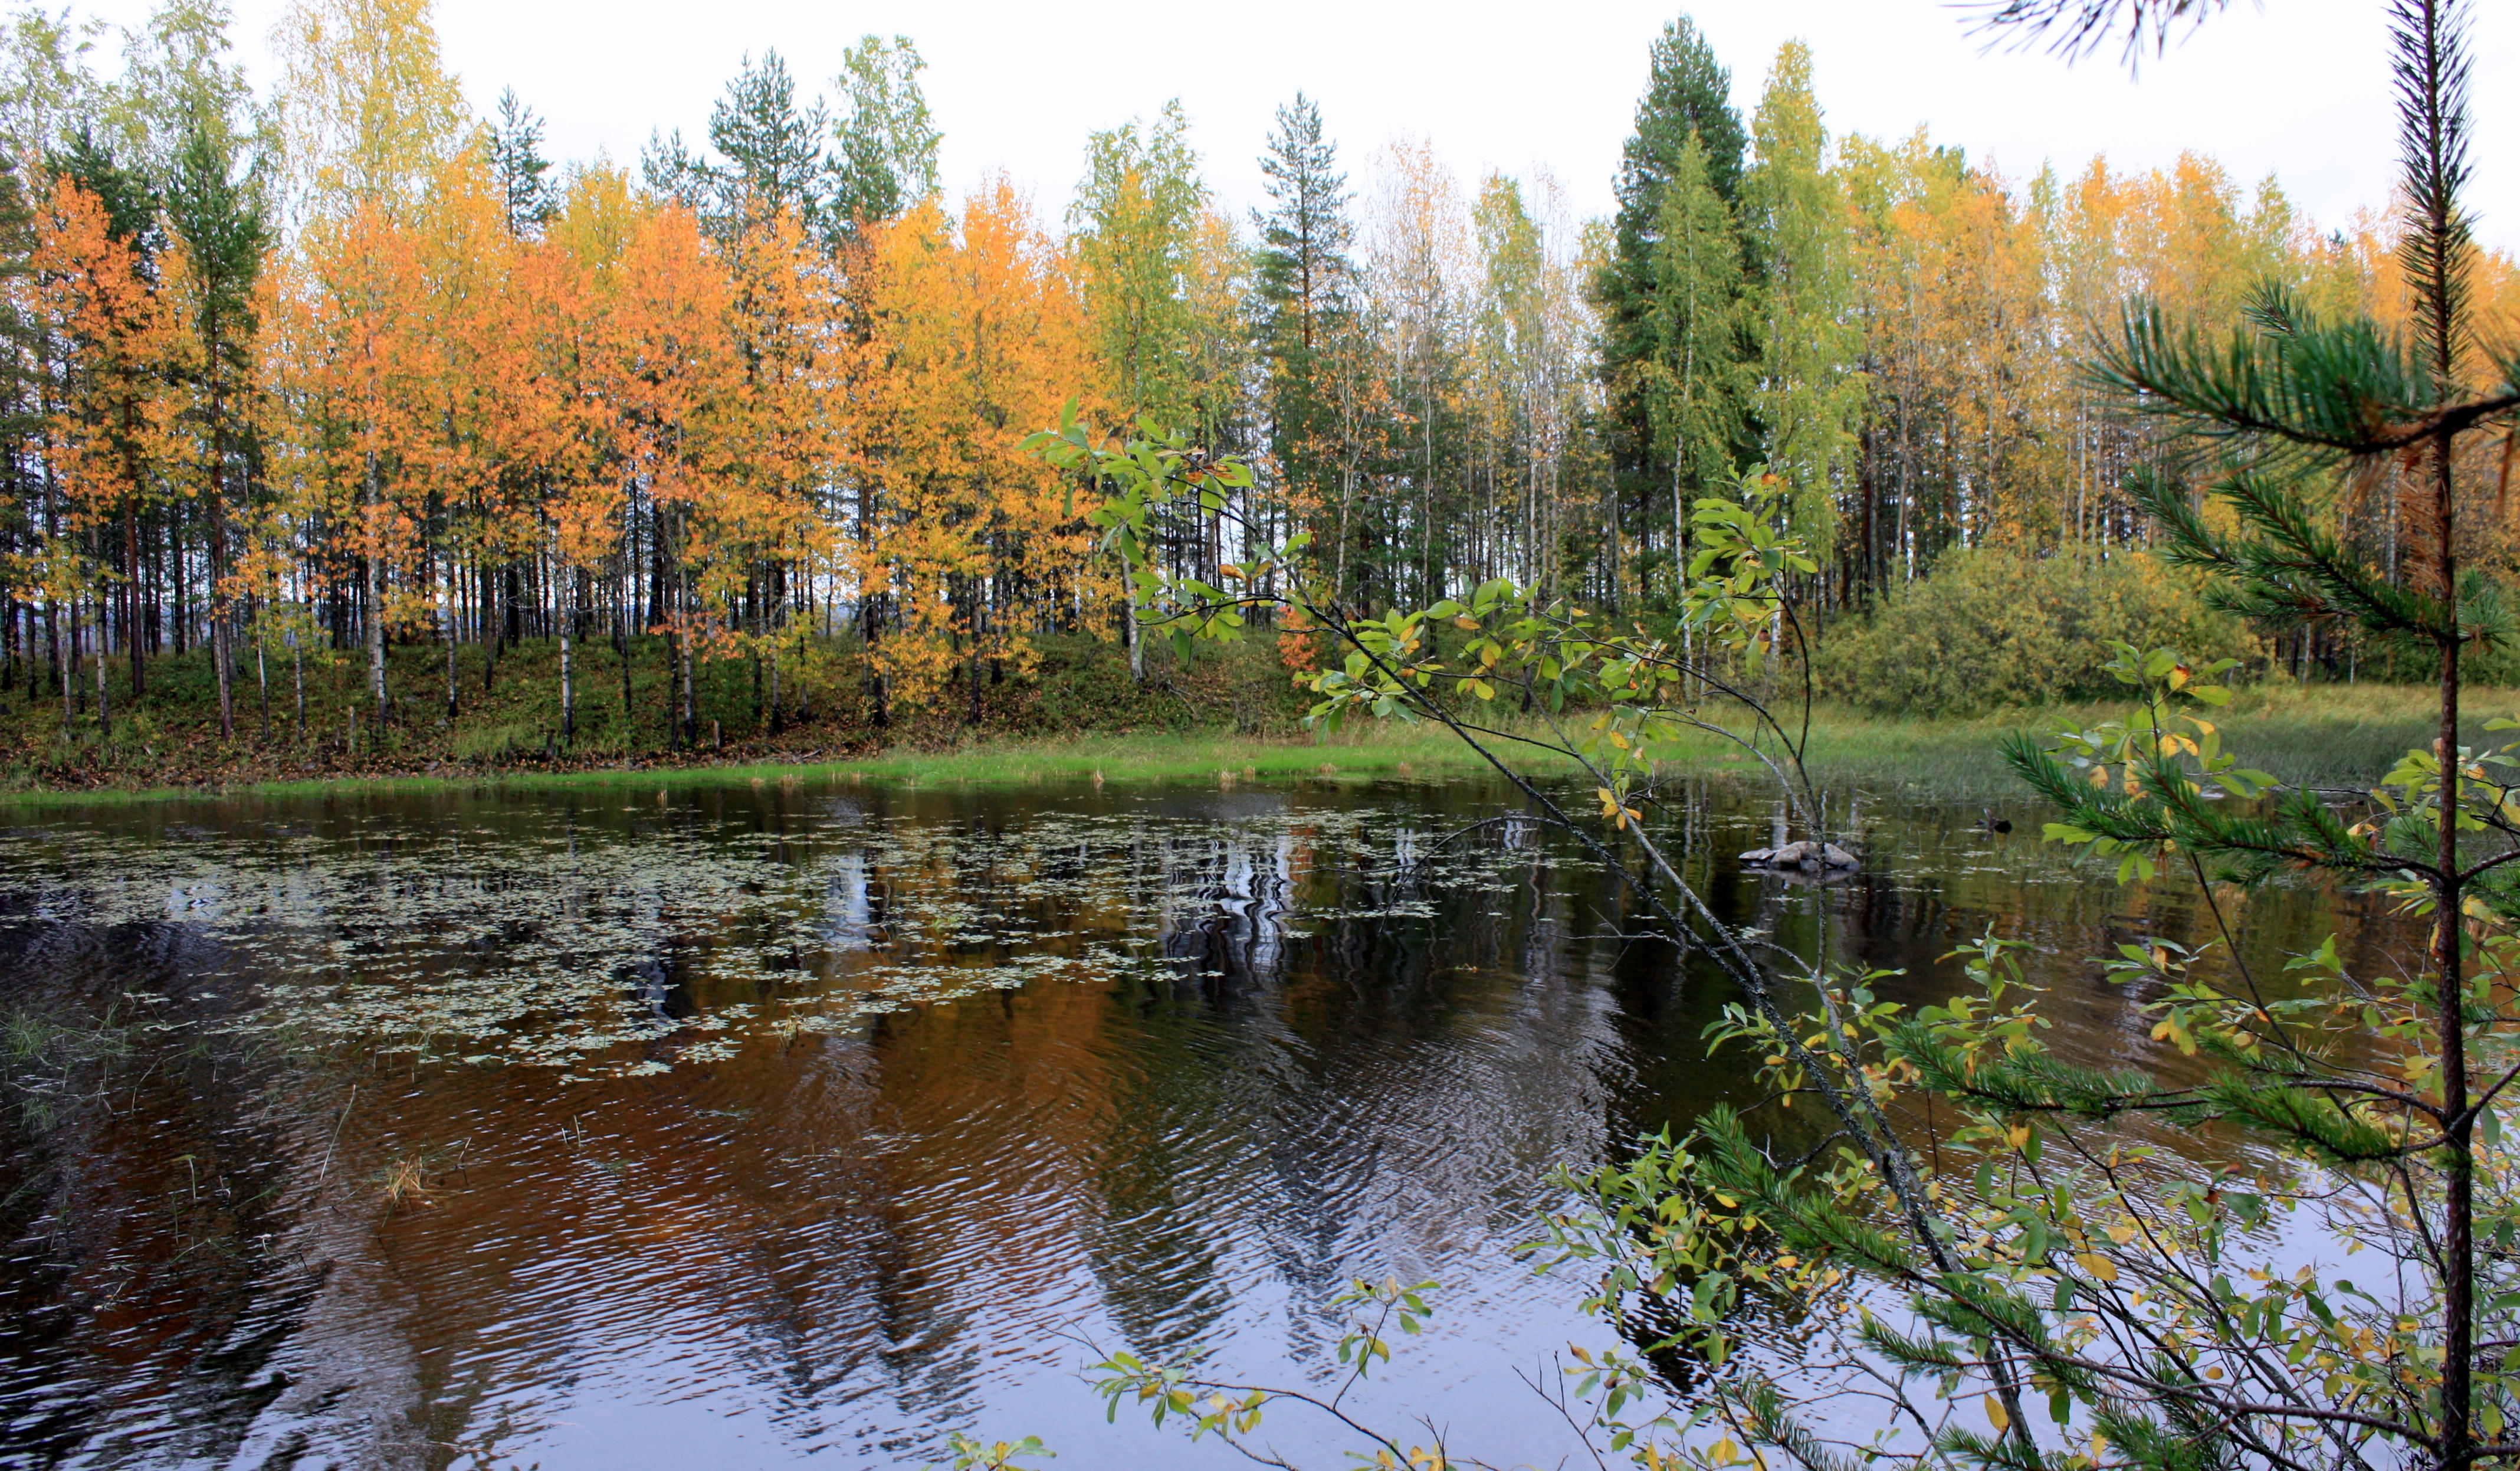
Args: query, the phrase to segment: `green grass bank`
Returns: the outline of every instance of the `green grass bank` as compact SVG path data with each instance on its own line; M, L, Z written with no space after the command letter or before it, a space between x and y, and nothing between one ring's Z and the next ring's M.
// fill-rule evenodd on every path
M1104 782L1225 784L1295 779L1447 779L1482 772L1486 763L1438 727L1368 722L1323 736L1300 725L1306 699L1264 642L1201 650L1188 665L1150 649L1147 681L1133 682L1116 649L1084 639L1049 645L1034 671L985 681L975 722L964 688L953 711L893 711L879 723L859 671L839 658L783 690L777 711L741 661L707 666L700 680L701 741L689 750L672 743L663 650L634 644L628 669L608 644L575 651L575 738L562 740L556 646L516 646L485 672L472 648L459 651L455 713L448 715L442 649L395 651L396 719L378 733L352 657L264 667L268 683L238 686L236 737L219 737L212 671L201 653L152 660L143 697L129 700L126 667L112 667L112 729L100 728L86 682L66 717L58 692L18 682L0 696L0 804L125 800L202 792L330 793L461 787L811 779L933 784ZM2105 703L2004 710L1971 717L1909 717L1825 700L1812 712L1808 758L1819 779L1970 801L2002 801L2020 790L1995 754L2005 733L2090 724L2117 712ZM2228 747L2292 782L2363 785L2430 734L2430 688L2377 684L2298 684L2279 679L2245 687L2221 719ZM1709 734L1674 762L1677 772L1763 774L1740 749ZM2520 711L2520 690L2471 690L2467 704L2477 722ZM1498 746L1544 774L1573 774L1558 759L1508 741ZM1528 717L1496 711L1507 730L1545 735Z

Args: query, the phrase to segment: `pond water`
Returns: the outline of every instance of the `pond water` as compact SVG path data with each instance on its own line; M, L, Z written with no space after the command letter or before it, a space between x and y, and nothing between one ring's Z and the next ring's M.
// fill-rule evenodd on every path
M1101 1351L1205 1346L1231 1374L1290 1386L1328 1380L1351 1276L1440 1281L1435 1321L1349 1402L1369 1420L1430 1418L1489 1462L1555 1464L1571 1442L1528 1378L1552 1379L1551 1355L1609 1335L1577 1310L1586 1283L1522 1261L1557 1163L1589 1164L1720 1100L1748 1101L1740 1059L1709 1056L1700 1034L1731 993L1711 966L1639 932L1619 886L1530 824L1463 825L1517 808L1509 790L1480 783L953 789L673 780L648 784L0 810L0 1466L883 1467L935 1464L951 1432L1047 1441L1062 1469L1248 1464L1230 1450L1103 1411L1077 1372ZM1905 970L1893 992L1935 995L1958 974L1944 954L1988 927L2032 942L2068 1054L2096 1063L2149 1058L2146 1019L2085 959L2145 935L2204 941L2213 925L2189 885L2122 888L2032 835L1977 831L1978 810L1844 791L1831 797L1868 856L1861 874L1824 888L1737 872L1731 855L1766 841L1771 804L1717 781L1674 792L1674 838L1717 905L1790 950ZM2228 902L2244 949L2265 964L2340 925L2350 959L2373 966L2418 946L2366 900L2284 886ZM1290 1459L1331 1466L1346 1444L1291 1408L1272 1412L1268 1436Z

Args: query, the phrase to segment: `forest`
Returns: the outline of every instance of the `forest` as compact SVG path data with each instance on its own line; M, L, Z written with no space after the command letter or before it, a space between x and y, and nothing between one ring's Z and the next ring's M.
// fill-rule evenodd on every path
M1247 145L1266 188L1229 201L1192 92L1118 99L1065 182L996 174L954 194L916 39L866 34L823 76L754 49L690 135L661 121L632 159L553 159L555 124L513 90L482 113L444 62L430 0L292 0L253 77L223 0L163 0L133 32L31 8L0 24L0 1464L22 1465L1076 1466L1688 1467L1694 1471L2490 1471L2520 1459L2520 265L2477 239L2479 5L2444 0L2273 6L2265 23L2327 47L2350 6L2387 36L2316 88L2287 73L2215 76L2232 107L2318 109L2396 150L2391 194L2330 221L2193 152L2159 169L1974 157L1932 138L1831 133L1816 50L1725 59L1686 16L1659 26L1602 219L1549 175L1459 177L1434 140L1352 141L1301 91ZM1915 0L1913 22L2132 69L2239 8L2224 0Z
M1269 198L1238 214L1205 186L1179 101L1082 140L1072 205L1054 216L1013 177L949 201L914 41L866 36L824 89L765 49L728 82L699 141L660 130L634 162L547 159L542 119L513 93L477 116L440 62L428 0L304 0L277 34L278 75L248 87L219 0L170 0L133 34L26 10L6 26L0 128L0 686L66 748L112 741L115 712L147 699L154 667L196 667L224 738L317 662L356 673L361 719L380 731L451 719L527 650L567 742L600 705L614 748L696 744L715 720L762 731L817 719L859 731L980 722L991 692L1033 679L1053 647L1145 669L1122 572L1087 521L1099 488L1017 449L1072 401L1090 424L1176 428L1257 470L1227 517L1160 548L1170 571L1217 578L1253 545L1307 531L1344 607L1420 606L1496 577L1647 621L1675 608L1695 502L1764 477L1818 567L1797 579L1838 694L1892 709L2065 696L2098 637L2153 635L2305 677L2358 678L2366 663L2350 634L2264 632L2210 616L2144 551L2156 533L2128 487L2185 469L2077 368L2135 298L2212 332L2239 323L2272 288L2314 311L2404 321L2396 214L2314 223L2270 180L2239 182L2202 154L2142 173L2093 159L2016 177L1930 139L1831 135L1808 47L1782 47L1743 117L1727 65L1685 18L1656 41L1608 219L1575 219L1550 176L1456 178L1422 138L1358 151L1299 93L1257 141ZM2403 575L2400 470L2379 470L2328 507L2340 534ZM2475 278L2484 320L2520 308L2520 272L2486 253ZM1950 663L2001 642L2016 664L1951 680ZM2479 518L2476 557L2507 561L2498 518ZM1289 668L1317 658L1299 627L1276 630Z

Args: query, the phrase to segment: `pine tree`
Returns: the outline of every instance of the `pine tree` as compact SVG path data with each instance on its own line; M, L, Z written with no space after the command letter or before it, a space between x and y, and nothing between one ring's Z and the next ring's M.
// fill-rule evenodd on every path
M1326 137L1318 105L1299 91L1292 103L1279 107L1260 165L1274 207L1252 214L1261 239L1256 257L1255 289L1263 305L1263 327L1279 354L1310 355L1329 321L1348 308L1354 269L1348 255L1354 229L1346 212L1352 197L1337 165L1335 145Z
M714 195L713 172L707 161L688 146L679 127L668 133L652 132L641 152L641 179L651 193L698 214L710 208Z
M1259 235L1253 281L1259 344L1268 374L1266 406L1272 449L1288 490L1306 501L1318 501L1334 457L1332 413L1321 359L1329 337L1353 330L1354 268L1348 253L1353 240L1346 176L1337 169L1335 146L1325 135L1319 108L1300 92L1290 104L1280 107L1260 163L1273 207L1252 216Z
M239 169L234 133L195 124L175 157L166 194L167 227L184 255L186 298L177 308L185 312L192 343L194 431L203 456L211 631L223 739L234 735L232 620L227 582L230 572L229 522L241 489L252 480L244 473L256 420L256 285L270 238L256 178Z
M831 189L831 226L849 230L901 215L907 208L938 195L941 134L933 122L917 77L925 66L909 38L897 35L888 42L871 33L847 51L837 82L847 110L836 123Z
M799 106L794 82L783 57L774 49L765 52L757 65L748 57L711 112L709 142L727 163L712 173L717 192L715 218L722 231L741 230L783 210L811 225L825 218L829 181L822 142L832 130L827 111L819 100Z
M95 126L83 122L70 134L66 147L50 159L47 171L54 176L71 178L100 204L111 234L142 256L145 263L157 250L159 199L146 172L126 161L110 138L100 137Z
M507 226L512 236L522 237L545 226L558 211L558 201L552 181L546 177L553 164L541 154L545 122L509 88L502 93L496 116L487 129L486 146L493 178L500 195Z

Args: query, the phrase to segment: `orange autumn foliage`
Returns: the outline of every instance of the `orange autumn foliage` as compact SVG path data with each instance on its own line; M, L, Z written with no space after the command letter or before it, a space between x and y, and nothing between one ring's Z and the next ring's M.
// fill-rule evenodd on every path
M167 385L187 345L164 297L143 274L135 246L113 236L105 208L95 196L67 177L57 181L40 224L31 264L41 308L60 325L73 354L74 370L63 376L64 392L48 417L49 469L64 497L68 528L89 529L135 516L144 503L167 492L164 478L175 453L173 423L179 401ZM55 575L76 580L67 558Z
M1089 565L1090 542L1069 482L1016 447L1024 436L1058 417L1063 399L1096 373L1088 320L1059 250L1036 222L1028 201L1002 177L951 220L931 202L873 233L866 269L874 365L856 426L863 475L881 510L858 529L852 574L897 613L896 621L872 653L878 668L905 700L933 700L958 663L975 675L980 659L1019 672L1031 667L1033 647L1026 624L989 616L975 583L1074 618L1114 594L1107 575Z

